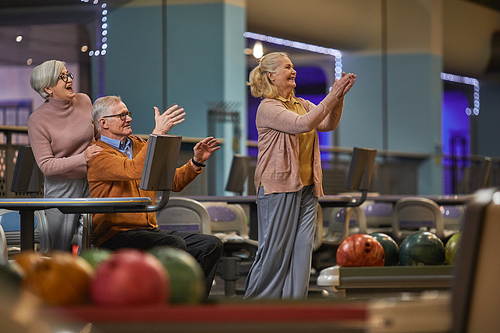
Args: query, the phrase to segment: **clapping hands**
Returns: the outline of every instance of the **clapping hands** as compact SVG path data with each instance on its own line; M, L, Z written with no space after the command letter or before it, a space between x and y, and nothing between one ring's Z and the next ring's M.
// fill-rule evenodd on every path
M156 135L163 135L167 133L172 127L181 123L185 120L184 118L185 114L184 109L175 104L170 107L162 114L160 114L158 107L154 107L155 115L155 128L152 133Z
M353 85L356 79L356 75L349 73L351 74L346 74L343 71L341 79L336 79L335 82L332 87L331 92L333 94L339 99L343 98L347 93Z

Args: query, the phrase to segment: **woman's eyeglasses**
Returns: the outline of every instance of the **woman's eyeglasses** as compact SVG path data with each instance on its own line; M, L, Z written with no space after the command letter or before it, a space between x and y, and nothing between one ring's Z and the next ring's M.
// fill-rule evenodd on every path
M62 81L67 82L69 81L68 78L74 79L72 78L74 78L74 74L70 72L65 73L61 74L60 74L58 78L59 79L64 80Z
M121 121L125 121L127 116L131 117L132 112L130 111L122 113L105 116L101 117L103 118L114 117L119 117Z

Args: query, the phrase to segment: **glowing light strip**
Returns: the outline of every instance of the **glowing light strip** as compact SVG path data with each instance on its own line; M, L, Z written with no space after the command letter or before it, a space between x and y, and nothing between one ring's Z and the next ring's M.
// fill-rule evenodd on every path
M107 21L107 4L102 2L101 7L102 11L101 12L101 24L100 28L96 34L101 35L101 40L96 42L96 50L90 50L88 54L91 56L103 56L106 54L107 44L107 30L108 26ZM81 0L81 2L90 3L96 6L99 2L99 0Z
M335 49L294 41L284 39L250 32L245 32L243 37L250 39L262 41L273 44L280 45L303 50L311 52L323 54L333 56L335 57L335 76L338 80L341 76L342 70L342 55L340 51Z
M480 105L480 91L479 82L477 79L453 74L445 73L441 72L441 80L452 82L461 83L474 86L474 103L473 101L474 106L472 109L467 107L465 111L468 116L475 115L479 115Z

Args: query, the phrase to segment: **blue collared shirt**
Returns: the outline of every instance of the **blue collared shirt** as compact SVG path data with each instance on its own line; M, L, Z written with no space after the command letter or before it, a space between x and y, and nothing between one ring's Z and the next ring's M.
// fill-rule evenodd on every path
M108 144L119 151L127 155L129 159L133 159L133 150L132 141L130 138L126 138L126 144L122 141L115 139L110 138L103 135L101 135L100 140Z

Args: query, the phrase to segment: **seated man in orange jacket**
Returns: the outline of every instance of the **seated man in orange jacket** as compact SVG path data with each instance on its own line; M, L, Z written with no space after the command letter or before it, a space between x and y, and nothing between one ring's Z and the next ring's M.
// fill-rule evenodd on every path
M139 186L147 149L147 143L133 136L130 124L132 120L131 115L121 98L116 96L106 96L96 100L92 109L92 118L101 138L95 143L103 149L89 161L87 177L89 182L90 196L95 198L114 197L155 197L155 192L141 190ZM100 247L115 250L121 248L134 248L146 250L158 246L170 246L186 250L200 263L206 278L206 296L208 296L223 249L222 243L216 236L174 231L166 231L158 228L155 212L135 213L94 214L92 221L94 242ZM219 149L219 142L209 136L195 145L193 158L184 165L176 169L172 191L181 191L201 172L205 162L213 152ZM161 114L155 106L155 128L151 134L164 135L175 125L184 121L184 109L173 106Z

